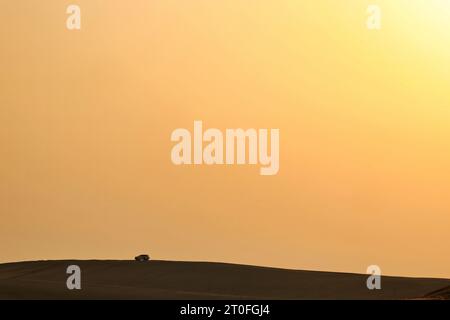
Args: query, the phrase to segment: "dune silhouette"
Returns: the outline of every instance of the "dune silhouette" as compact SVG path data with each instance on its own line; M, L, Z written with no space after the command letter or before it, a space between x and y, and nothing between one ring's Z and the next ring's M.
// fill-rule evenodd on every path
M446 300L450 300L450 286L443 288L432 292L426 295L425 298L432 299Z
M145 262L110 260L59 260L57 261L41 261L0 264L0 299L410 299L423 297L442 288L447 287L446 295L448 299L450 280L442 279L391 277L382 277L382 290L368 290L366 286L367 275L343 273L293 270L221 263L198 262L154 261ZM70 265L78 265L82 271L82 290L68 290L66 286L67 275L66 268Z

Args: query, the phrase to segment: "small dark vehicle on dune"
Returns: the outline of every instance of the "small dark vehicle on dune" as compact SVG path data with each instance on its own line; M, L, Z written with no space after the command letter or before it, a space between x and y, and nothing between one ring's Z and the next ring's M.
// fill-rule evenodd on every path
M145 254L142 254L137 256L136 255L135 260L141 262L145 262L150 261L150 259L149 255Z

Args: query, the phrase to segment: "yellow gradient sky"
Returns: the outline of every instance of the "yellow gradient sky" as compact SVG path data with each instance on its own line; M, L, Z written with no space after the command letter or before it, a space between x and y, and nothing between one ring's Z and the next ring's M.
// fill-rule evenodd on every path
M213 1L151 0L76 0L82 11L82 30L70 32L65 28L67 0L18 0L1 2L0 16L0 262L23 260L75 258L130 258L139 253L149 253L157 259L222 261L302 269L365 272L368 265L379 264L384 274L450 277L450 1L278 0ZM170 162L171 130L182 127L192 128L193 120L202 120L205 127L230 128L280 128L280 172L275 176L259 176L259 166L175 166ZM382 31L369 31L366 27L366 7L377 2L383 10Z

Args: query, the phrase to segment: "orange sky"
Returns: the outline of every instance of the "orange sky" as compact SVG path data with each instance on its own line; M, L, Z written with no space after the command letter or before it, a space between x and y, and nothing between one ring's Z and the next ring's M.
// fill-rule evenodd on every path
M450 277L450 91L450 1L352 1L251 0L247 1L171 0L98 1L18 0L3 3L0 10L0 261L73 258L131 258L140 253L149 253L157 259L222 261L303 269L365 272L368 265L378 264L385 274ZM274 176L259 176L259 166L173 166L170 157L172 130L184 127L192 130L193 120L202 120L206 128L280 128L280 172ZM365 24L367 4L377 2L383 9L382 31L369 31ZM81 5L82 30L67 31L65 9L71 2Z

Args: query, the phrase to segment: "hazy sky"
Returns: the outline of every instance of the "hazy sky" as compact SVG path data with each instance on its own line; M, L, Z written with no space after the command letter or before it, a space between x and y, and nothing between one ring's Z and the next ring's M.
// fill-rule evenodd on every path
M365 272L368 265L377 264L385 274L450 277L450 31L450 1L376 1L221 0L45 1L17 0L1 2L0 12L0 262L22 260L74 258L127 259L144 252L159 259L221 261L303 269ZM193 120L201 120L206 128L280 128L280 172L274 176L259 176L259 166L174 166L170 160L171 132L177 128L192 128ZM366 27L366 6L378 2L383 11L382 30L370 32ZM66 30L66 8L71 2L81 6L82 26L80 31Z

